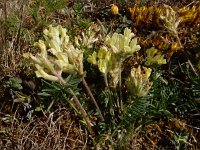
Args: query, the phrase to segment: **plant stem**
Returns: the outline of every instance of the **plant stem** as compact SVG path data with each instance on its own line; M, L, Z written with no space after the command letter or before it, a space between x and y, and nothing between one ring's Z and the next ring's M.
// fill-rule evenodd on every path
M87 127L89 132L91 133L89 134L94 134L94 133L91 126L90 121L87 116L87 114L85 110L82 106L80 102L71 88L69 88L70 93L73 95L73 99L77 107L78 107L82 114L84 119L86 122Z
M119 70L120 68L119 75L119 90L120 94L119 92L120 96L120 108L123 113L123 107L122 94L122 79L121 75L122 69L121 70L122 64L121 66L122 62L120 62L120 66Z
M85 87L88 93L91 98L91 99L95 106L100 116L100 118L103 122L104 120L104 118L98 105L89 87L84 77L82 77L82 80L83 84Z
M121 112L119 98L118 93L116 88L113 88L114 94L116 98L116 102L117 110L119 113L120 115Z
M108 82L107 73L103 74L104 76L104 80L105 82L107 88L108 86Z
M92 129L90 121L87 116L87 114L85 110L82 106L80 102L71 88L68 88L70 94L74 96L73 97L74 102L80 111L83 117L86 122L87 127L89 132L91 133L89 134L94 134L93 130ZM58 77L59 80L62 85L66 84L65 83L64 79L59 75L55 72L53 74Z

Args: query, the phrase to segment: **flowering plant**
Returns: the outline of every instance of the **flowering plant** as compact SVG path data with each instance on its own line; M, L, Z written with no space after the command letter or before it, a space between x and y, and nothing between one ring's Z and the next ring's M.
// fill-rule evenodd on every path
M40 40L34 44L35 46L39 47L41 53L37 53L34 57L33 54L29 53L24 54L25 57L30 57L31 59L34 63L36 70L35 72L37 77L41 77L48 80L53 81L58 81L61 76L62 72L75 74L78 73L79 75L83 75L83 51L79 49L74 47L69 41L69 37L66 33L66 29L62 28L61 26L53 27L50 24L49 29L46 29L43 31L45 40Z
M146 95L147 95L147 94L151 87L153 83L149 81L149 78L151 74L152 70L152 69L144 67L143 68L142 70L140 65L136 69L134 66L131 70L131 73L129 77L126 81L126 83L127 87L130 92L132 96L142 97Z
M124 31L124 34L121 34L115 33L110 37L111 36L107 36L105 41L104 46L101 47L98 52L93 52L93 54L89 56L87 60L94 65L97 65L101 73L102 72L103 73L106 80L106 85L108 85L107 80L107 75L108 73L111 77L111 86L116 87L119 81L119 79L121 72L121 64L127 57L131 56L136 52L140 50L140 45L137 45L137 38L132 38L135 36L134 33L132 33L130 29L126 28Z

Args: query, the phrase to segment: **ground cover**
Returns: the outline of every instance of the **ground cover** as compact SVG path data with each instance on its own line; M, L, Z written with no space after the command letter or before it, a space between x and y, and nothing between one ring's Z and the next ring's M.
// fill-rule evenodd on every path
M136 149L175 149L179 150L186 149L196 150L200 148L199 142L200 138L200 103L199 99L200 93L200 63L199 58L200 40L199 36L200 30L200 1L122 1L96 1L78 0L74 1L58 0L28 0L0 1L0 58L0 149L35 149L50 149L54 150L67 149Z

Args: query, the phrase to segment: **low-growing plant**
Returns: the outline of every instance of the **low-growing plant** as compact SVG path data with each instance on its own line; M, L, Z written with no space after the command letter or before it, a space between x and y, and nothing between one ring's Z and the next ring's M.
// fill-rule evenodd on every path
M61 140L65 145L72 126L65 127L66 123L72 121L61 117L66 116L52 112L59 107L59 111L66 107L66 102L80 119L78 123L85 125L89 133L85 136L91 138L85 143L92 147L88 149L128 149L126 145L132 143L134 148L139 143L141 149L182 149L190 147L196 141L192 134L199 130L198 123L200 119L193 119L199 116L199 99L200 93L199 86L200 80L198 76L193 76L191 72L198 73L189 59L189 55L199 57L198 55L190 53L186 47L187 37L183 38L188 32L188 27L185 31L182 26L192 22L197 23L199 12L199 7L194 6L198 3L194 2L183 8L178 11L176 7L158 5L155 1L156 7L151 6L152 2L147 6L141 6L139 2L130 9L133 25L129 20L129 16L122 16L127 12L122 12L121 8L127 7L131 2L126 2L126 6L119 5L119 2L110 6L113 15L109 12L107 15L111 18L101 23L97 18L90 18L93 14L88 15L84 13L85 7L85 2L70 2L70 5L64 6L65 1L51 1L44 0L31 4L34 7L27 17L32 17L35 25L31 30L24 28L24 24L16 23L18 30L19 28L18 37L23 36L24 40L28 42L29 46L26 50L32 51L23 55L30 64L28 72L35 71L36 77L41 79L33 79L33 75L28 77L24 76L24 72L20 74L20 78L11 78L3 85L6 90L7 88L12 100L7 102L14 102L12 108L21 109L27 113L20 115L23 121L29 121L31 126L36 125L31 122L33 118L32 114L38 114L42 112L48 121L46 122L48 129L52 130L58 124L58 134L65 133L67 128L67 136ZM3 114L1 120L7 125L11 122L16 120L12 115ZM90 21L93 19L97 19L102 28L100 29L98 25ZM54 17L60 14L60 10L64 19ZM34 45L30 45L34 40L40 38ZM93 5L90 11L94 11L97 6ZM184 60L178 56L183 52ZM6 109L3 102L0 109ZM50 137L51 134L49 130L46 139ZM107 26L108 20L113 22ZM108 7L100 9L101 12ZM21 120L16 117L18 123ZM85 15L91 16L86 19ZM51 26L47 24L54 22ZM191 32L195 32L198 30L193 31L191 27ZM65 24L66 28L61 27ZM60 25L56 26L58 21ZM53 143L50 140L49 145Z
M30 53L24 54L24 57L31 59L36 69L35 73L37 77L41 77L47 80L60 83L65 88L67 93L71 94L73 96L74 104L68 100L69 104L76 110L78 108L86 122L88 129L92 135L93 133L90 120L84 108L81 104L77 97L77 94L68 82L70 81L63 78L64 73L75 75L80 78L87 91L96 107L102 121L104 121L104 118L94 97L91 91L84 78L83 55L84 47L91 48L93 43L97 40L94 33L91 31L92 27L87 34L82 33L82 37L75 38L75 47L71 42L68 35L66 34L67 30L60 26L54 27L49 25L49 28L43 31L45 40L40 40L34 44L39 48L41 52L36 54L35 56ZM132 68L131 75L127 80L127 89L131 94L130 104L123 100L122 81L121 74L123 69L122 64L125 59L131 56L139 50L141 46L137 45L137 40L134 36L130 29L126 28L123 34L114 33L111 37L107 36L105 40L104 46L99 49L98 55L95 51L91 56L88 57L88 61L97 66L104 76L106 88L105 87L106 92L108 89L108 94L105 98L108 96L108 108L111 116L114 120L111 125L116 126L110 130L115 132L119 128L118 125L123 119L119 117L127 116L123 113L128 111L129 106L131 110L135 103L131 102L140 97L146 96L150 88L151 88L152 82L149 82L149 78L151 74L151 69L144 67L144 72L142 71L140 66L137 68ZM50 89L48 90L44 90L39 94L49 96ZM119 96L117 91L119 90Z
M9 78L9 79L6 83L5 81L4 88L13 88L19 90L21 90L23 88L21 84L22 84L22 80L19 78L15 77L13 78Z
M164 25L167 30L172 33L172 34L177 40L179 44L180 48L184 49L184 46L183 46L181 41L179 37L178 31L178 27L181 21L181 20L182 19L177 17L177 13L172 9L173 8L167 5L164 5L166 9L166 13L165 16L161 15L160 14L160 18L164 21ZM189 64L191 69L195 75L198 75L195 68L194 67L190 60L187 58L188 60L188 64ZM184 50L184 54L185 52L186 57L188 57L186 52Z
M66 82L63 78L62 75L63 72L70 74L74 74L80 77L90 96L97 109L98 113L103 121L104 119L98 105L91 92L84 78L83 63L83 50L76 48L71 44L69 40L69 36L66 33L66 29L65 29L60 26L55 27L51 26L49 26L49 30L47 29L44 30L44 35L45 41L41 40L40 41L35 43L35 46L37 46L40 48L41 52L34 56L30 53L28 53L24 54L25 57L30 58L32 59L35 65L36 70L35 72L37 77L41 77L47 80L53 81L60 82L62 85L67 86L67 92L68 92L74 96L74 101L76 106L81 112L87 124L88 129L92 134L92 130L91 125L84 108L82 106L76 95L72 89ZM89 38L84 44L88 46L95 41L92 36L92 39ZM51 55L47 54L51 52ZM77 44L79 45L78 42L77 40Z

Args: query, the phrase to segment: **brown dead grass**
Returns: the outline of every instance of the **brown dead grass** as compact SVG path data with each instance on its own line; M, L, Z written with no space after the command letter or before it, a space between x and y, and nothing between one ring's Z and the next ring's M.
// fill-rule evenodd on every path
M4 149L9 150L13 149L28 150L26 149L33 150L42 150L46 149L51 150L77 150L86 149L88 143L88 137L87 132L83 130L80 124L76 122L71 113L70 109L64 108L59 108L55 111L47 115L40 117L33 117L30 121L26 122L26 123L15 117L16 113L9 115L1 113L0 116L0 149ZM7 121L4 120L7 118Z
M20 65L20 61L22 57L22 54L29 49L29 44L27 43L25 38L21 31L23 22L25 19L30 1L14 0L7 0L9 1L4 1L0 2L0 29L1 27L0 34L0 57L1 55L0 64L0 68L2 68L2 72L0 74L1 76L6 75L14 75L18 73L20 69L19 70Z

